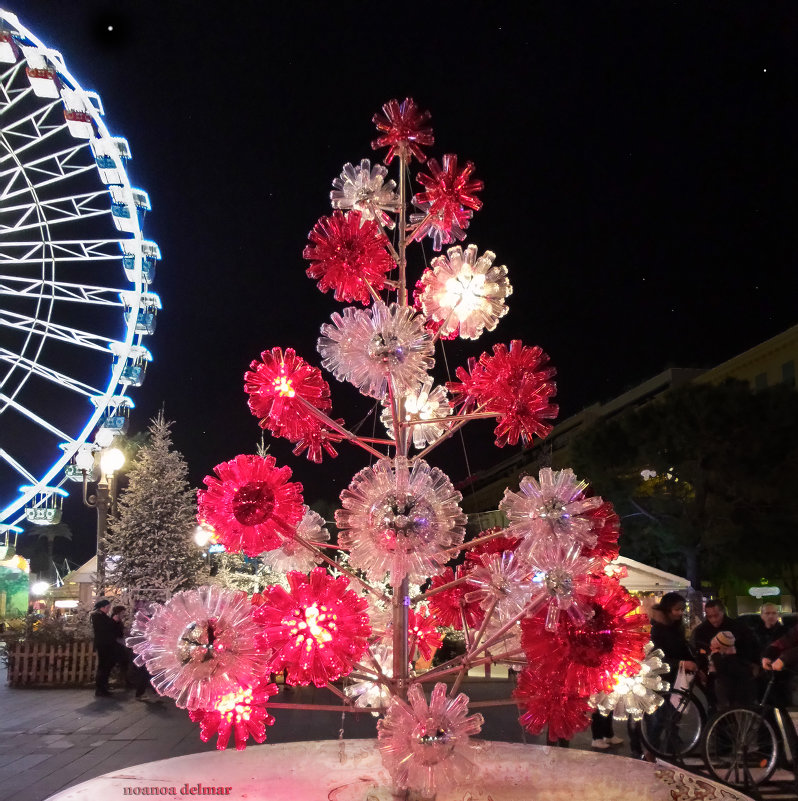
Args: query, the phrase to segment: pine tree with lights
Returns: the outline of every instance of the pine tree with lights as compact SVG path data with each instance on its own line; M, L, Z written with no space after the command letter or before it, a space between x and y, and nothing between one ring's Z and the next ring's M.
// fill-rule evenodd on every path
M173 446L169 422L162 411L150 421L148 442L141 447L127 475L127 487L120 492L116 514L110 521L106 549L113 564L108 576L109 582L132 598L163 601L177 591L195 587L203 567L201 554L193 540L196 523L196 509L195 492L189 484L187 466L183 457Z
M199 519L228 551L242 552L287 572L287 586L272 586L250 598L212 586L176 595L168 604L136 617L129 643L153 675L153 685L199 721L203 740L216 735L218 748L265 740L270 697L279 692L268 676L285 670L287 683L329 688L345 713L366 709L378 716L378 748L397 797L434 797L437 788L468 781L478 762L473 739L482 726L481 706L459 691L470 668L497 662L524 666L513 697L524 729L558 739L586 728L593 709L636 718L661 704L658 656L647 651L647 618L607 566L618 554L619 521L611 508L568 469L522 477L518 491L507 490L500 507L509 524L467 541L461 497L449 478L428 460L438 446L471 420L492 419L497 446L526 444L549 433L556 413L554 371L540 347L498 344L436 384L435 353L447 338L475 339L499 325L512 289L494 252L460 244L482 202L473 164L449 154L428 161L424 149L434 143L428 115L408 99L388 102L374 118L379 134L372 148L389 148L382 164L346 164L331 191L333 212L315 224L303 253L318 288L349 304L322 326L318 346L322 368L381 404L384 437L360 437L333 413L330 388L321 371L290 348L265 349L243 377L249 407L262 429L288 440L313 463L336 455L341 444L359 446L371 459L343 492L335 516L338 538L332 544L323 519L304 504L301 485L268 453L242 454L216 466L198 497ZM411 660L418 654L428 665L446 630L462 632L466 652L417 675ZM416 178L422 189L411 195L408 173L413 159L425 166ZM427 237L441 254L430 260L414 255ZM416 265L420 276L413 291L407 272ZM396 180L387 178L390 165L398 166Z

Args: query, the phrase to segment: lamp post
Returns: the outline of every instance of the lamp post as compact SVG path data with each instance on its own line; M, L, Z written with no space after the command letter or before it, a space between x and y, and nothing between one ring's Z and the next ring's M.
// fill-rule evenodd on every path
M106 565L106 550L105 541L107 530L108 514L116 511L116 472L124 465L125 457L121 450L114 448L105 448L98 451L83 451L79 453L76 462L82 473L83 481L82 497L84 505L97 510L97 535L96 554L97 558L96 591L98 596L105 593ZM88 494L89 473L94 471L95 465L99 463L99 477L96 482L96 493L90 496Z

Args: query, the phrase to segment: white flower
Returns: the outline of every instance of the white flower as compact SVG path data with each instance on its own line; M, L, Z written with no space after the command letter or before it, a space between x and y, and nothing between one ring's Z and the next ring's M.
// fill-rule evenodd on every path
M344 166L340 176L333 180L334 189L330 194L333 209L354 210L361 212L361 220L373 219L385 227L391 229L395 228L395 222L388 213L398 213L400 201L395 191L396 183L392 180L384 181L389 171L383 165L375 164L372 168L369 159L363 159L357 167L349 163Z
M272 570L283 573L291 571L298 571L306 574L322 561L318 556L305 546L292 538L285 538L281 546L273 550L264 552L260 557L263 563ZM330 538L329 532L326 528L324 519L318 514L305 506L305 513L297 528L296 532L303 540L311 542L327 542Z
M411 427L413 444L418 450L437 440L449 427L438 419L452 415L452 410L445 387L439 386L432 388L433 378L428 376L423 384L418 390L407 395L404 399L404 421L418 423ZM393 439L393 415L389 400L383 399L384 408L381 417L381 421L385 426L389 436ZM423 423L426 420L436 420L436 422Z

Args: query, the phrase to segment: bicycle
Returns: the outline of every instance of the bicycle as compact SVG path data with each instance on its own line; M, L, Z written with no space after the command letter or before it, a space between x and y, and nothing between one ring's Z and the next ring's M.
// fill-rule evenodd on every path
M704 744L704 757L707 767L714 778L730 786L743 789L751 788L766 782L772 775L777 766L780 746L793 768L796 751L796 732L789 715L767 703L776 677L775 671L771 671L770 678L760 703L753 707L739 706L718 713L708 724Z
M655 712L644 716L640 724L640 736L647 749L653 754L667 761L681 762L699 745L706 720L706 710L694 691L697 674L693 674L686 690L674 689L660 693L665 701Z

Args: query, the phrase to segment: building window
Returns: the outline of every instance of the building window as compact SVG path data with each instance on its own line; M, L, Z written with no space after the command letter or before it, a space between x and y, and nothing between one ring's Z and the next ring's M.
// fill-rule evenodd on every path
M795 388L795 368L794 361L792 360L782 365L782 383L791 388Z
M757 391L763 390L767 388L767 373L759 373L754 378L754 390Z

